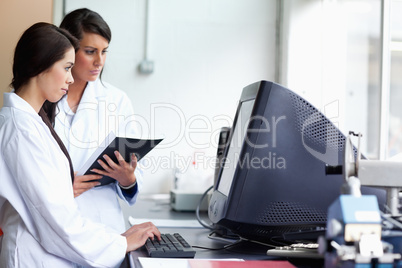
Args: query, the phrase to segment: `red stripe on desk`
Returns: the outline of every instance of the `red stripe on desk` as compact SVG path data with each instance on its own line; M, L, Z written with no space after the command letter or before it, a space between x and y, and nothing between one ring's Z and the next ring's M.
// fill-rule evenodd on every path
M197 259L188 260L191 268L243 268L247 267L254 268L265 268L269 267L282 268L294 268L296 267L286 261L259 260L234 261L216 260L207 260Z

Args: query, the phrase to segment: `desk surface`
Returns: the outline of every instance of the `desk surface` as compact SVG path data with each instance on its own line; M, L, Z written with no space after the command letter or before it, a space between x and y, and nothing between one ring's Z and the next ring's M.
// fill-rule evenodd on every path
M215 259L234 258L248 260L270 260L275 259L266 255L266 248L255 245L251 248L249 244L247 247L231 247L227 249L223 249L224 246L231 244L231 242L217 240L208 238L208 236L211 232L211 230L204 228L174 228L158 227L161 233L180 233L196 251L195 259ZM164 219L193 220L197 218L195 212L181 212L173 211L170 207L168 199L154 199L151 197L139 198L136 204L130 210L129 215L136 218L158 219ZM131 267L140 267L138 260L138 257L146 257L146 253L143 249L139 249L130 253L130 261ZM207 212L202 212L201 217L205 220L207 220ZM197 247L210 248L208 249L201 249Z

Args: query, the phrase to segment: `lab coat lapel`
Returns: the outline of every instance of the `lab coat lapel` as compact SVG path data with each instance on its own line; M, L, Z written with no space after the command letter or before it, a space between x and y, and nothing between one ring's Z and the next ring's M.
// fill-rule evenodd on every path
M97 125L98 120L97 116L98 110L98 101L95 94L96 94L95 90L93 86L93 83L89 82L86 87L80 102L73 120L71 128L73 132L74 137L85 143L89 142L88 137L92 137L96 134L98 126Z
M96 82L89 82L85 90L73 120L71 129L72 129L74 137L82 141L84 146L91 151L99 146L99 142L103 141L104 135L104 120L102 116L105 112L105 102L101 100L104 99L105 94L105 90L99 82L95 81Z

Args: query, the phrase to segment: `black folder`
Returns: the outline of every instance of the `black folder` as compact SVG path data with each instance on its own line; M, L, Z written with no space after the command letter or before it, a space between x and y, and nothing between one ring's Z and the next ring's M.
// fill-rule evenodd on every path
M106 160L102 157L106 154L116 163L118 163L117 157L115 156L114 151L118 151L123 157L126 162L131 162L131 154L136 154L138 162L141 159L157 145L164 139L140 139L124 137L120 137L116 136L113 132L111 132L86 162L78 172L77 175L98 174L90 170L94 169L98 169L103 170L102 166L98 162L99 159L107 164ZM101 184L98 186L106 185L116 181L114 179L107 176L103 176L99 181Z

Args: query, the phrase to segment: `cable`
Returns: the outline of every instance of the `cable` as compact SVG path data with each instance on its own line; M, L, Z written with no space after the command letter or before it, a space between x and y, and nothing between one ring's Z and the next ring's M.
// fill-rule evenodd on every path
M235 247L240 244L245 242L254 244L261 245L265 247L271 248L275 248L277 246L253 240L250 240L242 238L239 237L239 239L235 241L231 241L233 242L229 244L222 247L217 248L213 248L201 246L192 245L193 249L194 248L209 250L226 250L233 251L231 248ZM252 253L255 254L260 255L260 253ZM264 250L264 256L266 251L267 250Z
M212 230L216 229L211 225L202 221L200 215L200 208L202 203L204 199L207 196L208 192L215 186L210 186L203 194L201 197L196 209L196 216L199 223L204 227L211 230Z
M193 246L191 247L195 248L210 250L224 250L234 246L240 243L241 242L243 242L243 240L239 239L239 240L232 242L232 243L219 248L212 248L200 246Z
M211 248L199 246L191 246L194 248L204 249L209 250L221 250L225 249L225 247L217 248Z
M269 244L254 240L244 239L242 240L252 243L261 245L269 247L273 247L273 248L277 247L277 245Z
M209 234L208 233L208 238L213 240L217 240L218 241L231 243L239 240L240 238L239 236L235 235L230 236L230 235L223 236L220 234L215 230L214 231ZM215 237L214 235L215 233Z

